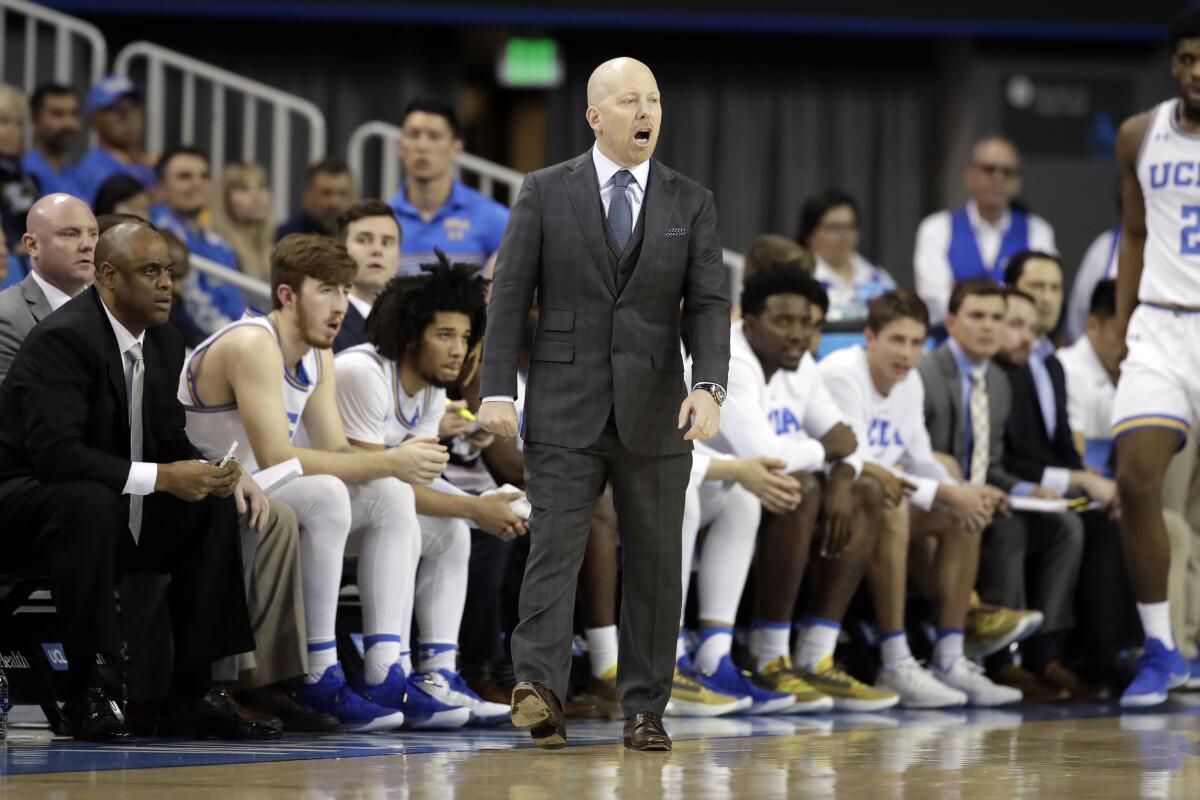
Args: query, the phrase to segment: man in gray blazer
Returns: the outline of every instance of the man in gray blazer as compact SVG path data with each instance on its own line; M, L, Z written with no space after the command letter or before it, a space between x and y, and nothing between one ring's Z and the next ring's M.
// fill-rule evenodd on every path
M23 281L0 292L0 383L4 379L21 344L37 323L85 289L94 279L93 253L98 237L97 222L87 204L71 195L56 193L40 198L28 211L22 243L29 253L32 269Z
M681 528L692 441L715 435L728 371L730 306L712 193L651 158L661 123L660 93L651 70L633 59L619 58L599 66L589 79L587 119L597 138L594 148L576 158L528 175L512 211L498 255L483 357L480 421L485 429L509 438L518 432L514 399L523 326L536 289L540 309L525 397L523 435L532 538L512 646L518 683L513 691L513 721L546 748L566 744L561 706L568 688L575 590L594 507L608 481L612 481L622 547L623 585L618 670L626 747L639 750L671 749L660 719L671 692L681 595ZM684 386L680 318L686 327L693 356L693 387Z
M946 324L950 339L924 357L918 367L925 389L925 415L933 449L953 459L967 482L992 485L1012 494L1052 499L1059 496L1041 487L1024 482L1004 468L1004 430L1012 404L1012 392L1005 372L989 363L1001 348L1006 325L1006 289L987 278L962 281L953 289ZM1079 688L1059 662L1058 641L1073 625L1073 603L1083 544L1083 526L1078 516L1070 513L1016 513L1005 519L998 519L983 532L977 587L984 601L1010 608L1040 610L1044 618L1040 628L1023 645L1024 667L1015 666L1007 649L991 657L987 663L994 681L1020 689L1028 701L1063 699ZM986 425L975 419L972 410L986 408Z

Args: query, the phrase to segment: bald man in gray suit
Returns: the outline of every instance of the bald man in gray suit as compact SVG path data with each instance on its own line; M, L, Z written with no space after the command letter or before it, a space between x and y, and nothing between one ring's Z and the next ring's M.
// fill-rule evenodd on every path
M672 744L660 721L672 687L681 596L681 526L693 440L715 436L728 368L730 306L712 193L651 158L661 123L661 97L651 70L633 59L619 58L600 65L589 79L587 119L596 136L596 146L574 159L528 175L513 209L498 255L483 358L480 421L484 428L507 438L518 433L514 399L523 325L536 289L540 314L532 350L524 412L526 481L531 507L531 551L522 586L519 624L511 638L518 682L513 693L513 721L544 747L561 747L566 741L561 705L567 692L575 589L595 503L611 480L622 546L623 589L617 676L625 722L624 745L635 750L669 750ZM681 317L692 347L694 384L685 386L680 341Z

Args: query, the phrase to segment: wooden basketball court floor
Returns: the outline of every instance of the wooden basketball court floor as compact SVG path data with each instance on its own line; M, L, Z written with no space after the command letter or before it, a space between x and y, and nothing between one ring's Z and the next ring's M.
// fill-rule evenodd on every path
M349 800L464 800L471 797L504 800L607 800L611 798L956 798L1012 800L1019 798L1200 799L1200 694L1179 694L1163 709L1124 715L1111 703L1018 707L1008 710L973 710L668 721L676 746L670 754L631 753L619 746L620 723L589 721L571 724L567 749L547 752L530 747L526 734L508 727L450 733L416 732L382 735L296 736L263 746L209 741L144 740L120 747L53 741L47 732L23 725L10 729L0 779L0 798L224 798L252 800L291 797Z

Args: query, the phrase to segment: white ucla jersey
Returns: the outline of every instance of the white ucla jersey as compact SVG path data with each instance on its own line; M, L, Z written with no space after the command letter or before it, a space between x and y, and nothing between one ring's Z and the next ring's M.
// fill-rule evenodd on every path
M276 327L268 317L247 310L243 318L227 325L202 342L187 358L180 378L178 398L186 410L186 430L190 440L209 458L222 457L235 438L239 443L234 455L251 473L259 469L236 402L220 405L207 405L197 391L198 378L204 367L204 354L217 339L238 327L255 326L269 331L278 345L280 341ZM303 356L295 374L285 362L281 392L288 419L288 437L294 441L307 402L314 388L321 378L321 362L318 350L313 349ZM280 343L280 356L282 360L282 348Z
M1185 132L1178 123L1179 99L1164 101L1152 110L1137 161L1137 176L1144 197L1147 234L1139 293L1139 299L1145 302L1171 303L1190 306L1200 306L1200 135Z
M411 437L437 437L440 422L445 412L446 390L428 385L411 397L405 393L395 364L376 352L374 345L368 343L343 350L335 357L336 399L346 435L349 439L367 444L395 447Z

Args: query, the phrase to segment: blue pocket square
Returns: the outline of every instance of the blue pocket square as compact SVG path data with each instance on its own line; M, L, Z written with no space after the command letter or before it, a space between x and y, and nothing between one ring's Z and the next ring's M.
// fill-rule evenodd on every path
M670 227L665 230L664 235L667 238L677 238L687 236L688 232L688 228L678 227Z

